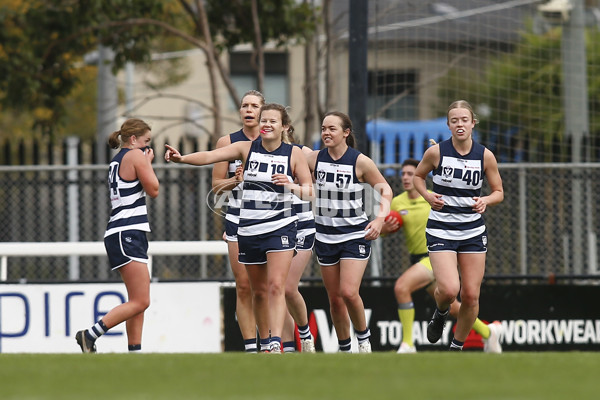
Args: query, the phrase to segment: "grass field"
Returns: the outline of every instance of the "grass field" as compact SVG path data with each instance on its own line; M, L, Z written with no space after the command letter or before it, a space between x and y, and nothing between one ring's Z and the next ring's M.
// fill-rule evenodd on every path
M385 399L411 400L416 399L462 400L473 399L495 400L500 399L560 399L577 400L598 398L600 362L600 353L575 352L509 353L498 355L475 353L426 352L403 356L389 352L369 354L298 354L278 355L237 353L205 354L0 354L0 399L159 399L362 399L366 400Z

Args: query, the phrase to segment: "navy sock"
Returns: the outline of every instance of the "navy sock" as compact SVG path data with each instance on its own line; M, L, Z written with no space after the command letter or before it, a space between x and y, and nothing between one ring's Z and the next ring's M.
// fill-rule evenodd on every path
M270 351L270 338L264 338L266 339L261 338L260 341L260 351Z
M346 338L348 339L338 340L339 347L339 351L342 352L350 352L351 350L351 338Z
M94 325L85 332L87 337L92 340L94 341L108 331L108 329L102 320L100 320Z
M453 338L452 342L451 342L449 350L457 351L461 351L463 348L464 342L459 341L454 338Z
M371 334L369 328L367 327L368 328L363 331L355 331L359 345L361 343L368 342L370 338Z
M128 345L128 349L130 352L133 351L141 351L141 344L136 344L134 345Z
M298 330L300 338L303 339L308 339L312 338L311 332L310 331L308 323L307 325L302 326L298 326Z
M285 353L291 352L295 352L296 350L296 342L294 341L287 341L282 343L283 351Z

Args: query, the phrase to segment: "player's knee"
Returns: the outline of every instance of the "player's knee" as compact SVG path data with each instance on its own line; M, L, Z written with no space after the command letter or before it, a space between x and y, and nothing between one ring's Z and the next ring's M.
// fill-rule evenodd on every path
M461 293L461 299L462 307L466 306L467 307L472 307L476 306L479 302L479 293L477 292L471 292L466 290L462 290Z
M236 282L236 293L238 297L243 298L248 298L250 297L252 293L251 288L249 282L245 281L247 282L240 283Z
M348 289L342 289L341 292L341 296L343 300L346 304L354 302L359 296L359 292L351 288L346 288Z
M451 304L452 303L456 300L457 296L454 292L450 291L443 291L439 290L435 297L437 301L441 303Z
M410 297L411 293L409 287L405 285L404 284L401 280L397 280L395 284L394 289L395 296L398 302L404 302L403 298Z
M134 304L136 312L141 313L139 312L143 312L150 307L150 298L149 296L147 297L140 298L135 300L131 302Z
M266 290L255 290L253 293L253 299L255 303L257 302L268 301L268 291Z
M252 292L252 296L255 301L257 300L259 301L268 299L269 287L266 283L257 283L253 288Z
M298 285L292 282L293 283L290 283L286 282L285 289L285 293L286 299L293 299L293 298L298 291Z
M436 290L436 298L440 299L447 303L453 302L457 297L460 290L460 285L448 284L441 284L438 280L438 286Z
M274 297L277 297L285 295L285 285L279 282L271 282L269 285L269 294Z

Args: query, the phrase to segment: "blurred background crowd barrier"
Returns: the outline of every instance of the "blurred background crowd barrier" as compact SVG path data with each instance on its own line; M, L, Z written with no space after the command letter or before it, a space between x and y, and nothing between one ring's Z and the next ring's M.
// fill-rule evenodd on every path
M522 279L546 281L550 276L581 280L597 273L597 244L599 206L593 197L600 189L600 163L501 163L500 168L505 190L505 201L498 206L488 209L485 215L489 239L487 279L514 280ZM75 165L0 166L0 240L3 244L21 242L31 243L31 256L14 256L7 259L6 281L55 282L74 280L89 281L119 280L118 274L110 273L105 255L43 257L35 256L37 242L101 242L110 210L107 198L107 165ZM147 200L152 229L149 241L221 241L224 225L223 217L211 209L211 167L194 167L161 163L162 149L157 149L154 166L161 184L159 198ZM154 255L152 265L154 278L162 281L179 280L233 280L226 254L203 254L199 255ZM365 276L366 280L382 281L396 279L410 264L401 232L375 241L373 256ZM381 169L396 195L402 192L400 164L380 164ZM305 272L304 281L320 281L320 269L314 259ZM77 161L81 147L73 147L71 157L67 145L63 159ZM77 266L77 275L69 271L75 261Z
M381 169L396 194L401 193L400 164L408 157L420 159L431 138L439 141L449 137L445 116L450 102L464 98L472 104L479 120L474 137L497 156L505 190L505 202L485 212L489 236L486 281L491 282L597 282L598 276L598 203L600 160L600 0L377 0L269 1L258 1L260 25L276 29L265 29L264 46L242 37L218 46L219 62L234 91L224 89L218 73L208 73L206 53L188 42L171 41L163 31L135 30L144 40L135 41L126 35L111 35L112 57L106 43L99 43L95 33L77 38L70 30L75 22L88 29L87 12L75 13L69 5L39 2L40 8L8 3L0 18L8 27L0 54L8 78L0 97L22 107L0 109L0 246L31 242L31 256L1 256L2 280L37 282L120 280L118 274L110 273L104 255L35 256L38 242L101 242L109 212L106 178L111 152L105 144L107 135L118 128L125 118L139 117L151 123L156 156L154 165L161 183L160 197L148 200L152 229L149 241L210 241L214 247L221 239L224 219L210 210L211 167L167 166L162 159L164 142L175 143L183 153L212 148L221 135L241 128L236 102L249 89L262 89L268 101L288 105L299 142L315 148L320 147L320 126L323 114L334 109L348 112L354 123L360 150L371 157ZM153 254L153 277L160 280L233 280L226 254L171 255ZM184 29L201 25L193 8L162 8L158 0L137 1L104 9L103 19L125 21L132 15L159 20ZM364 280L375 283L393 280L410 264L401 233L377 240ZM218 29L237 23L249 32L246 15L224 15L227 25L219 20L219 11L232 11L226 2L207 1L209 23L218 39L226 33ZM53 47L52 56L69 62L62 66L39 56L38 45L47 56L48 43L29 40L32 22L45 20L34 27L40 38L59 37L66 48ZM64 105L65 124L45 125L53 107ZM320 282L320 270L314 259L304 275L305 282ZM278 30L298 21L310 23L283 39ZM265 55L263 76L251 65L258 47ZM77 81L77 90L72 94L37 93L44 88L66 89ZM129 61L121 69L111 70L112 61ZM301 14L268 11L272 5ZM194 27L187 33L203 42ZM148 45L135 51L128 51L130 45ZM70 17L64 26L61 12ZM33 80L27 71L37 71Z

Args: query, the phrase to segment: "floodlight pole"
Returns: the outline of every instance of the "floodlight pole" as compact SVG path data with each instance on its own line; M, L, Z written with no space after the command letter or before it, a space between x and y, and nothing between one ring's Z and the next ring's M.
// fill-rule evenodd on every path
M352 121L355 134L356 146L362 153L367 154L366 119L367 105L367 57L368 53L367 51L368 39L367 35L368 21L368 4L367 0L350 0L349 9L349 78L348 111L349 116Z
M96 164L101 165L107 164L109 157L107 146L107 140L111 133L117 130L117 111L118 103L117 84L116 77L112 71L114 56L113 50L100 44L98 47L97 106L97 127L96 150ZM96 212L96 217L99 222L98 230L101 232L105 229L105 223L108 219L107 209L99 206ZM98 279L108 279L108 270L106 258L99 258L98 263ZM98 198L105 198L106 194L106 187L97 187L97 194ZM99 174L104 178L106 173Z
M98 47L98 65L97 86L98 90L97 99L97 123L96 164L106 164L108 156L107 151L107 140L111 133L115 131L116 127L118 100L116 78L112 71L113 64L114 52L110 48L100 45Z
M582 159L582 140L589 134L589 121L587 79L587 61L585 45L585 33L584 0L570 0L573 6L568 21L564 22L562 28L562 44L561 48L563 73L563 98L565 118L565 133L571 136L572 141L571 152L572 163L580 163ZM583 221L583 176L584 170L573 170L571 207L572 215L572 273L581 275L583 266L583 246L585 233Z

